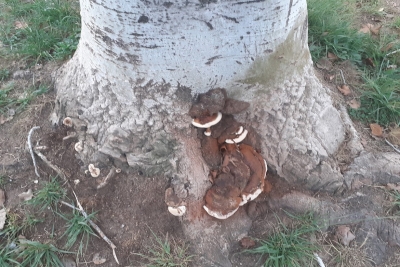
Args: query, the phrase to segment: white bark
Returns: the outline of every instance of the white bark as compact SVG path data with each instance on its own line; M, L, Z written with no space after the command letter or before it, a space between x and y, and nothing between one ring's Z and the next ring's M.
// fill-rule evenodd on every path
M291 182L302 183L309 188L333 191L342 185L343 178L332 158L344 140L345 128L339 113L333 106L328 93L315 78L307 43L307 13L305 0L291 0L221 1L204 5L199 2L178 1L162 2L111 0L102 1L90 0L81 0L82 32L78 49L73 58L56 75L57 100L55 122L66 116L72 117L85 147L80 157L87 163L111 160L116 165L140 170L146 174L162 173L176 177L175 183L190 183L188 215L185 220L192 222L186 229L199 240L210 237L197 231L195 227L216 223L198 219L205 191L210 186L207 179L208 169L203 162L196 137L196 131L190 124L191 119L187 114L195 95L216 87L226 87L230 97L251 103L250 109L236 118L254 127L262 137L263 150L262 154L279 175ZM229 238L235 238L247 228L244 226ZM241 222L236 225L249 225L246 219L236 218Z

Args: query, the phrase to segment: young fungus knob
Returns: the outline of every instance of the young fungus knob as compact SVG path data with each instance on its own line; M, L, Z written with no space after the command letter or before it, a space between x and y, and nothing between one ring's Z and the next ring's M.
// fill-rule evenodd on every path
M69 117L65 117L63 121L63 124L68 127L73 127L73 123L71 118Z
M89 164L88 168L90 173L92 177L98 177L100 173L100 169L95 167L93 164Z
M78 152L84 151L83 150L83 143L84 142L80 141L78 142L74 145L74 149Z
M185 214L186 210L186 206L185 206L181 205L183 206L173 207L169 206L168 209L168 210L172 215L177 216L183 216Z

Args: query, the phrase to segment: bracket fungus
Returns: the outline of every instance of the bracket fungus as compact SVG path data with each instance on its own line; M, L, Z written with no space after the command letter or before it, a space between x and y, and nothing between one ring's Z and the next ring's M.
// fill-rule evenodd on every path
M206 116L198 118L194 118L192 121L192 123L195 127L202 128L206 128L206 131L203 133L207 136L211 136L211 131L210 127L217 124L217 123L221 121L222 117L222 115L221 111L210 116Z
M227 97L226 89L221 88L211 90L204 94L199 95L196 102L191 107L189 114L192 118L192 124L199 128L208 128L204 133L207 137L199 133L198 136L201 140L201 149L204 160L210 168L210 172L212 187L206 192L205 199L204 210L210 215L219 219L225 219L231 216L243 205L259 196L263 192L264 188L267 168L267 164L261 155L261 138L255 130L250 126L236 121L233 115L241 112L249 107L249 103L243 101L231 99ZM186 206L180 208L182 204L177 200L173 203L167 203L169 211L180 214L185 212ZM175 210L170 211L171 206Z
M98 177L100 174L100 169L95 167L93 164L89 164L88 169L92 177Z

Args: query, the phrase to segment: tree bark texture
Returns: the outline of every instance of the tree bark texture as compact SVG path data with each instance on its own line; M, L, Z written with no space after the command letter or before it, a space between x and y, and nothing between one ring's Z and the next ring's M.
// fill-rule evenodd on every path
M174 186L189 185L189 211L184 220L192 222L186 229L193 236L193 240L211 238L196 230L196 226L235 228L234 234L225 239L234 239L247 231L249 224L248 218L242 213L235 214L232 223L205 219L201 207L205 192L210 185L208 181L208 169L201 156L197 132L190 124L191 119L187 114L196 95L217 87L227 88L228 97L249 102L250 108L235 118L254 128L262 136L262 154L271 168L276 170L280 176L292 183L300 183L311 189L333 191L343 185L343 178L333 157L343 142L347 130L342 118L344 114L335 109L327 90L321 86L314 74L307 43L307 12L305 0L267 0L245 1L240 0L207 2L171 1L81 0L82 31L78 49L72 59L56 73L57 99L53 122L57 123L67 115L72 118L84 148L79 155L84 163L113 164L126 170L136 170L146 175L162 174L171 177ZM202 266L228 266L222 249L221 254Z

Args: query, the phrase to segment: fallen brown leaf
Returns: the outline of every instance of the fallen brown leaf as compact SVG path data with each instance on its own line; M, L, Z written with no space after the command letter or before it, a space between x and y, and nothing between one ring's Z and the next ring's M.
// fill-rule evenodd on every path
M372 58L366 58L365 60L365 64L372 67L375 67L374 60L373 62Z
M370 34L379 35L380 30L382 26L383 25L378 25L374 26L373 24L367 23L368 24L363 24L361 29L358 31L366 34Z
M355 239L355 235L350 232L350 228L349 227L344 225L341 225L337 227L336 231L335 236L339 242L341 242L344 246L348 246L349 245L351 241Z
M316 66L320 69L328 70L332 69L333 66L331 61L326 57L324 57L320 58L316 63Z
M348 101L349 106L353 109L357 109L360 108L361 105L360 102L354 99L350 101Z
M24 29L28 27L27 23L22 21L15 21L14 23L15 29Z
M240 240L240 245L244 248L248 249L255 246L255 241L249 237L245 237Z
M388 140L394 145L400 145L400 128L393 128L395 129L391 129L388 135Z
M398 192L400 192L400 185L397 185L392 183L388 183L386 186L387 189L390 190L394 190Z
M373 123L369 125L371 126L370 127L372 135L376 136L377 137L381 137L383 134L383 129L379 124Z
M386 45L386 46L381 48L381 51L386 52L388 51L393 47L394 43L392 42Z
M332 60L333 61L338 60L339 59L337 55L333 53L329 52L327 54L328 59Z
M349 86L345 84L344 84L340 86L337 86L337 88L342 94L346 96L350 94L351 94L351 90Z

